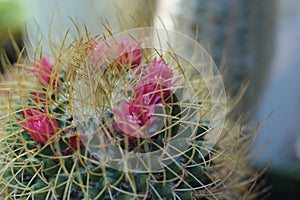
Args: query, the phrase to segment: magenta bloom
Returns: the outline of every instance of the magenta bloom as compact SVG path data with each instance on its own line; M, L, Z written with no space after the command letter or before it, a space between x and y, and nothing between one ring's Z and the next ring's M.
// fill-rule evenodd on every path
M114 115L119 118L118 119L116 123L115 121L115 126L118 131L120 131L127 136L135 138L139 138L145 136L147 129L155 120L155 118L150 116L154 111L154 106L149 106L141 104L141 100L136 100L138 101L133 101L128 104L125 102L121 102L120 105L120 110L118 109L113 109L113 111Z
M30 134L31 137L37 142L43 144L47 143L50 138L58 131L58 123L55 118L53 118L47 115L47 111L46 106L44 112L44 113L34 109L27 109L21 112L25 120L21 123L25 131Z
M157 58L154 58L151 62L147 64L147 68L142 70L142 77L138 85L141 86L147 84L151 84L156 83L161 85L165 88L171 88L174 83L173 80L173 73L172 66L168 65L165 64L163 60L157 60Z
M53 65L50 63L49 58L45 57L43 57L40 62L41 63L33 63L33 64L35 68L36 69L30 70L30 72L34 72L36 77L37 77L42 86L47 87L48 87L49 83L50 83L50 79L53 69Z
M130 38L121 38L120 41L115 42L111 42L109 45L105 40L99 40L101 41L94 45L95 47L93 50L91 57L91 62L94 63L102 65L107 68L111 63L117 61L117 66L120 70L125 66L132 69L135 68L140 65L142 59L141 42L137 42Z
M160 103L162 99L166 99L170 94L174 84L173 77L173 71L171 67L171 66L166 65L163 60L159 60L159 61L155 58L152 62L147 65L147 68L142 70L142 77L139 82L134 92L136 96L143 99L143 103L146 105L151 105L155 104Z

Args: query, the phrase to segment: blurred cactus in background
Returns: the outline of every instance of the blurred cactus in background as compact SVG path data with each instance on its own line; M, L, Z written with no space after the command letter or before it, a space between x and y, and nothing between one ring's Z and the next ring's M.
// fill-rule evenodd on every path
M37 46L33 57L21 58L13 65L19 67L14 70L12 64L7 63L5 68L12 71L13 80L9 83L0 83L0 91L7 92L7 96L1 98L1 108L0 129L1 133L0 170L0 195L5 199L257 199L265 190L258 190L257 180L260 176L249 166L249 159L246 154L255 134L244 134L239 121L228 118L224 124L221 119L226 115L212 118L215 110L225 105L214 105L217 101L213 97L214 92L208 88L204 71L199 72L186 60L177 57L176 51L163 52L153 47L144 46L150 39L141 40L130 34L125 37L116 37L109 34L102 36L93 36L87 31L83 34L79 34L70 44L66 43L67 37L59 44L51 44L51 54L45 54L41 47ZM199 66L214 66L213 61L207 57ZM212 79L213 90L219 90L219 83ZM229 99L228 112L232 111L233 100ZM200 57L206 57L204 53L194 52ZM221 135L215 134L219 130L223 131Z
M232 95L236 95L239 91L245 87L247 81L251 81L240 105L235 108L236 114L241 113L246 114L245 118L248 119L254 114L260 96L265 84L270 66L274 47L275 33L276 0L256 0L252 1L244 0L191 0L189 1L180 1L180 8L174 13L178 29L187 31L190 35L194 35L196 30L201 43L211 51L211 55L219 67L226 75L224 80L227 90L232 91Z

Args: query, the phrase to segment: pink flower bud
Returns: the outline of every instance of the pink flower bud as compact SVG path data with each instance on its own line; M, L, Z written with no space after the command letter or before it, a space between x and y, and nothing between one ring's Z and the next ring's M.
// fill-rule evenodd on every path
M84 146L81 139L79 134L78 133L74 133L70 138L70 140L69 144L72 149L77 150L82 147Z

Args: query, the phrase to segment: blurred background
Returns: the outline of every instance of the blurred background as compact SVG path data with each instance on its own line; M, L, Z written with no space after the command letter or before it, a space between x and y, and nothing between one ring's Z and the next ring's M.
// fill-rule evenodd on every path
M259 130L252 148L252 152L260 168L269 165L266 175L267 184L271 186L269 199L299 199L300 191L300 65L300 59L300 0L162 0L128 0L118 1L92 0L88 1L76 0L50 0L0 0L0 41L1 51L5 50L13 63L17 58L9 37L8 28L16 40L18 46L22 47L25 41L26 45L33 47L40 45L44 52L50 51L50 37L52 44L60 41L68 29L71 36L77 36L77 30L72 21L73 20L80 25L85 25L92 34L102 34L108 27L113 33L132 28L144 26L158 26L177 30L199 40L211 55L220 69L225 75L224 81L228 94L235 96L248 82L249 85L244 97L233 113L234 117L243 115L246 123L257 124L263 122L263 126ZM0 71L3 72L0 61Z

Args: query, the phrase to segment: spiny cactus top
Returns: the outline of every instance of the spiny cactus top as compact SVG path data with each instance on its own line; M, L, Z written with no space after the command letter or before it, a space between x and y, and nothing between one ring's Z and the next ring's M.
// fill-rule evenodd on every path
M101 38L82 35L69 45L62 45L50 55L45 55L40 51L36 50L35 59L21 58L16 65L20 68L15 74L17 87L9 89L8 100L2 108L6 113L1 118L0 194L7 199L199 199L203 198L210 199L235 196L228 193L230 186L226 189L227 172L233 169L232 165L223 161L231 159L242 164L243 160L235 158L232 153L221 155L228 149L216 144L217 130L224 125L220 115L215 116L216 106L225 106L212 97L216 96L215 91L220 90L217 79L203 78L200 74L214 74L209 70L199 71L186 60L177 56L175 51L160 49L148 46L149 38L144 40L127 35L121 37ZM203 59L203 66L212 66L213 62L209 59ZM244 176L239 175L232 183L244 180ZM213 83L214 88L206 86ZM240 194L238 189L234 194Z

